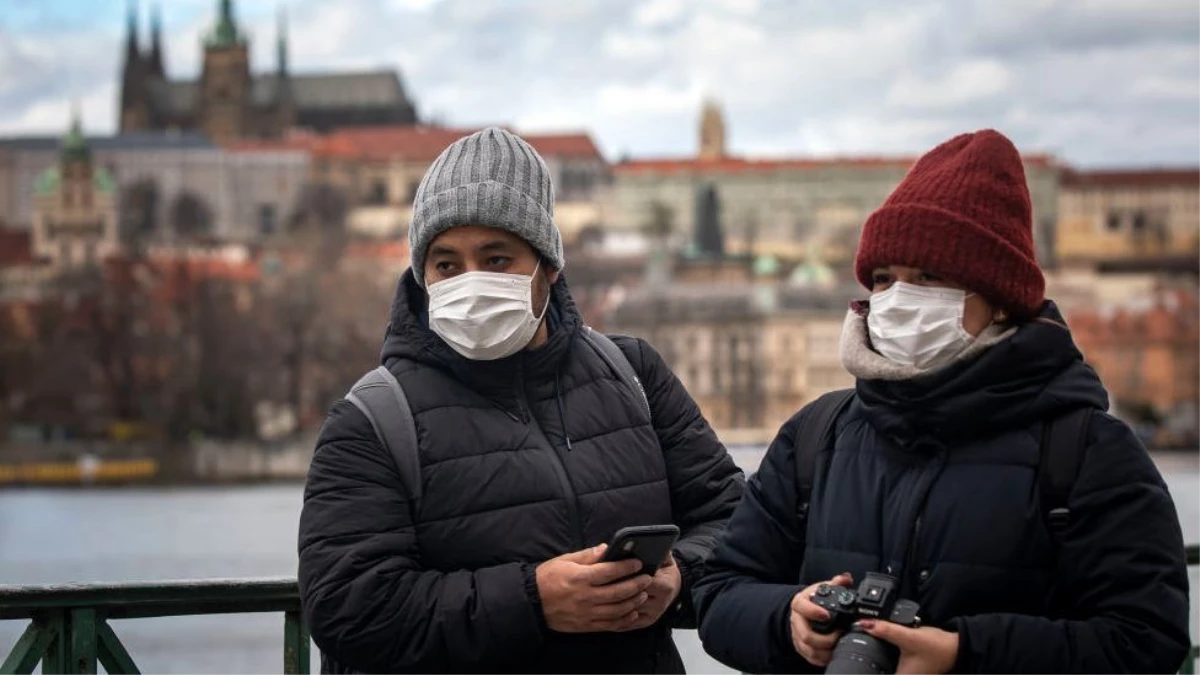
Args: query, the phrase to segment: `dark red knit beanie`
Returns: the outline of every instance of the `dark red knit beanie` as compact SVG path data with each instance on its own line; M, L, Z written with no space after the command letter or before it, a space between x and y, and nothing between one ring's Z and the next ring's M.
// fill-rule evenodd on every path
M1037 262L1033 240L1031 204L1021 157L1009 139L993 129L955 136L921 157L884 203L866 220L857 253L856 276L865 287L872 288L872 270L894 264L918 268L962 285L1006 309L1027 315L1037 314L1044 300L1045 280Z

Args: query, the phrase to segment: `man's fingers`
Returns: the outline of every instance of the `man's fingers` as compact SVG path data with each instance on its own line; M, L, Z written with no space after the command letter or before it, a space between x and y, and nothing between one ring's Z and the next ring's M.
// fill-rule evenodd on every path
M646 603L648 599L648 595L643 591L637 595L621 602L597 605L588 611L594 616L600 619L607 620L617 619L635 611Z
M651 578L645 575L641 575L631 579L604 586L593 587L584 591L584 601L593 605L613 604L625 601L647 591L651 583Z
M635 610L628 614L616 619L598 619L591 622L591 627L593 632L623 632L629 630L638 623L640 616Z
M583 565L592 565L598 563L602 558L607 548L607 544L602 543L600 545L562 555L561 559Z
M642 568L642 561L635 559L598 563L591 566L585 572L585 578L592 586L604 586L638 573Z

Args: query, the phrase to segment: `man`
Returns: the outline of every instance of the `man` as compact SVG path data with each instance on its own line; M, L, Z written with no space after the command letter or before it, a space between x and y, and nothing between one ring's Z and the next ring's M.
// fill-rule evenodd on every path
M680 382L651 347L638 339L614 338L645 391L629 387L583 324L561 272L564 264L560 234L553 220L553 192L547 166L527 142L505 131L491 127L455 142L431 165L416 195L410 234L412 265L400 279L382 352L383 366L397 379L411 410L416 443L385 449L367 416L354 402L337 401L322 429L308 478L299 532L299 573L304 610L326 669L402 672L684 672L671 637L671 626L695 625L689 592L742 491L744 479ZM603 562L603 545L622 526L675 523L682 532L670 556L651 577L635 561ZM406 484L402 467L410 457L420 477Z

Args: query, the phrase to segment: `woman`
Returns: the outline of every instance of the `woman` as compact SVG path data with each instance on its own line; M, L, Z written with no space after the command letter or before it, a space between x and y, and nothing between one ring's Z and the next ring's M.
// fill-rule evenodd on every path
M952 138L923 157L865 226L856 259L856 275L872 296L849 311L839 352L844 366L856 377L855 393L835 421L804 509L798 509L797 460L814 437L803 410L780 429L694 592L704 647L726 664L751 672L819 672L828 664L841 633L821 634L813 626L831 616L812 601L822 584L852 587L871 572L894 576L900 597L918 602L921 628L863 618L855 629L891 646L899 672L1175 672L1188 650L1188 590L1182 535L1172 500L1150 456L1126 424L1106 414L1108 393L1076 348L1057 307L1044 299L1044 279L1035 259L1029 196L1019 153L1004 135L987 130ZM1046 424L1081 408L1087 425L1078 442L1083 452L1067 502L1071 515L1057 535L1049 530L1039 498L1040 441Z

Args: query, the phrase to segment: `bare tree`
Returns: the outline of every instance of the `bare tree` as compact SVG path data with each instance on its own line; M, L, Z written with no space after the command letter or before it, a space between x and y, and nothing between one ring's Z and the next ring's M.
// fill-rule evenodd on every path
M121 190L119 204L119 226L122 240L131 251L140 251L144 245L161 231L158 215L160 195L157 183L150 179L142 179Z
M191 192L184 192L175 199L171 207L170 216L174 233L185 241L202 241L210 239L213 235L213 218L212 211L204 200Z

